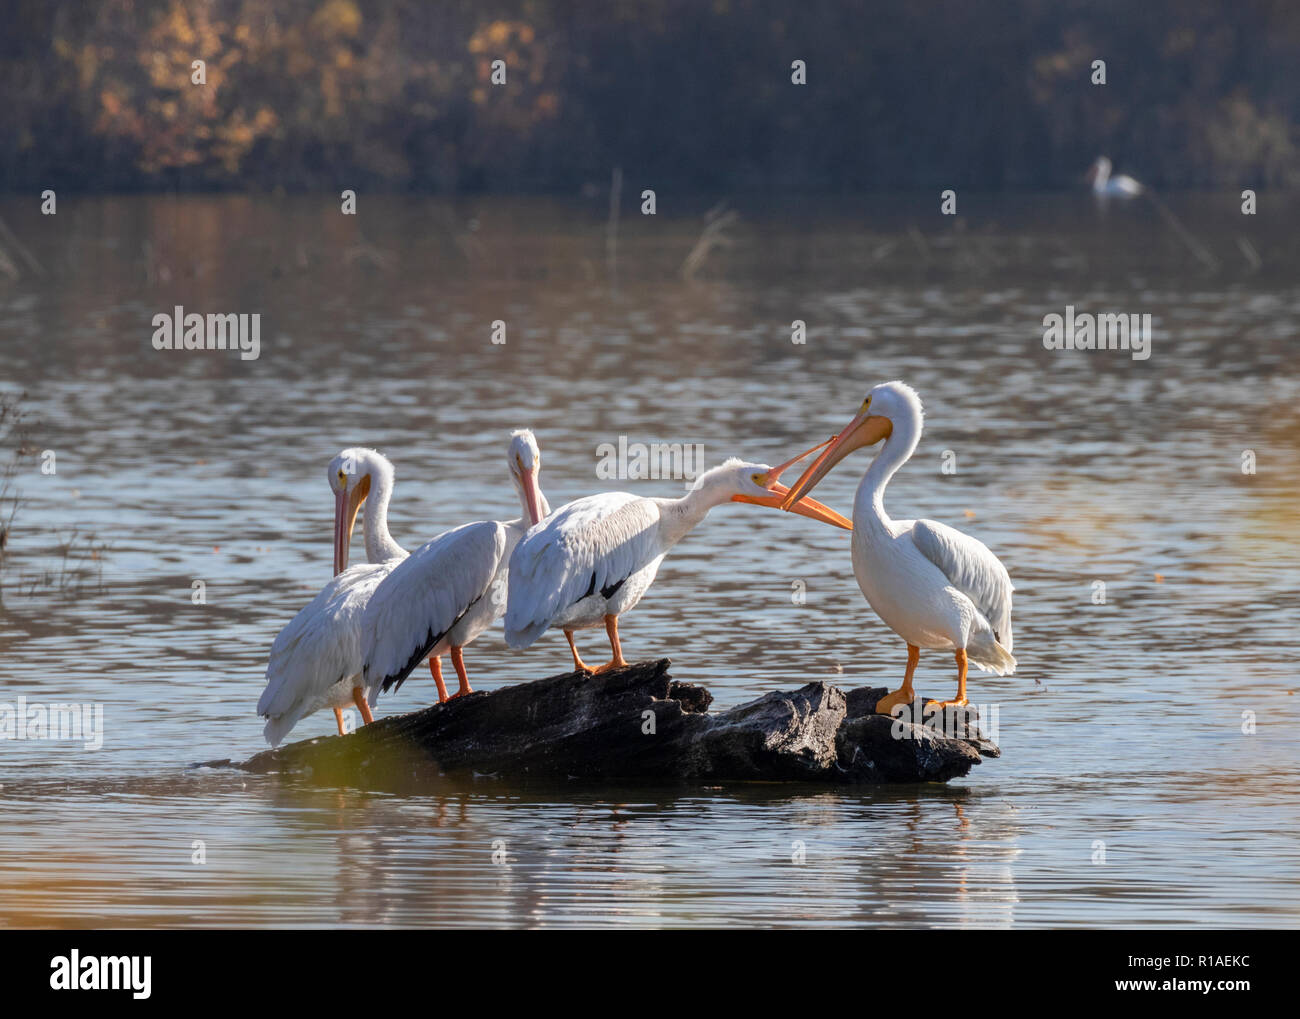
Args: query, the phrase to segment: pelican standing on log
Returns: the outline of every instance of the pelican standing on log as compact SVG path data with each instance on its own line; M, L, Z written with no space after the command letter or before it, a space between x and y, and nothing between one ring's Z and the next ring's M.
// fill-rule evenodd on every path
M505 522L479 521L449 530L422 546L394 568L373 593L363 615L361 650L367 684L377 693L399 687L427 654L440 703L449 699L441 669L441 655L448 650L460 683L455 697L472 692L461 651L505 612L508 570L511 554L526 531L549 513L549 506L539 487L540 451L532 431L520 430L511 434L508 450L508 468L521 505L522 517Z
M271 647L266 673L267 685L257 705L258 714L268 719L263 734L270 745L277 746L300 719L327 706L333 709L340 735L345 733L342 710L355 705L366 724L373 720L362 675L361 616L373 592L407 553L393 540L387 525L387 510L394 482L393 466L383 455L371 449L353 448L340 452L327 466L327 476L335 497L334 548L334 576L318 595L279 633ZM363 531L368 563L347 568L350 542L358 511L365 504Z
M778 468L732 459L702 474L686 496L676 499L642 497L623 492L601 493L569 502L528 533L512 555L505 623L506 643L513 648L528 648L551 626L564 631L577 671L600 673L625 666L618 635L618 617L636 605L652 583L665 555L716 506L732 501L779 507L787 491L777 480L781 472L828 443L824 443ZM593 671L581 660L574 639L574 631L603 624L612 648L612 660ZM852 526L847 519L813 500L800 500L789 507L797 513L847 529Z
M852 550L854 572L867 601L884 622L908 643L908 659L903 686L877 703L876 712L889 715L896 706L914 702L913 677L921 648L953 650L959 674L956 699L939 703L941 707L965 705L968 662L1000 676L1015 673L1011 617L1013 587L1006 568L983 543L944 524L928 520L892 520L882 502L889 479L914 453L922 432L922 404L914 390L898 380L872 388L856 416L790 489L782 508L794 508L794 501L806 496L847 454L862 446L884 443L859 484L854 504Z

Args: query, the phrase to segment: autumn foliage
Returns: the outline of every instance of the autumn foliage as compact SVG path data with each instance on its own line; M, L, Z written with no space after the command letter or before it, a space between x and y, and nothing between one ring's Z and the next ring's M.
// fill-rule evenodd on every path
M962 185L989 189L1075 186L1085 166L1102 150L1147 181L1175 186L1299 184L1300 6L1266 0L1151 0L1142 4L1063 0L1016 0L987 4L935 0L810 4L755 0L660 0L563 3L540 0L109 0L93 5L45 0L12 0L0 39L0 188L155 189L374 187L448 192L473 189L575 191L621 164L661 182L703 191L779 188L806 192ZM1110 81L1102 88L1089 83L1089 63L1106 58ZM807 62L808 84L790 83L793 59ZM504 61L505 83L492 81L495 61Z

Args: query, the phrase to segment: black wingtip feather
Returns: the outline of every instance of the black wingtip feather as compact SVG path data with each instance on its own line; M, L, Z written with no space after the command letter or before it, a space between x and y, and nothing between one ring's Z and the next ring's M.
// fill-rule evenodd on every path
M474 599L446 630L434 635L431 628L428 632L426 640L422 647L414 653L403 668L385 677L381 683L381 692L387 693L392 689L400 689L402 684L420 662L464 617L482 597L481 595Z

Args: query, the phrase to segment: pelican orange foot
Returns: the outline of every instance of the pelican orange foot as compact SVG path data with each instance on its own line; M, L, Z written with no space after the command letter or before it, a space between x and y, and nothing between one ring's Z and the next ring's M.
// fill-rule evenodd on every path
M452 700L473 692L470 686L467 673L463 660L462 647L452 646L450 650L451 658L459 680L459 687L457 692L452 695Z
M438 695L439 703L445 703L449 698L446 686L442 676L441 663L440 656L431 656L429 659L430 670L438 691Z
M892 715L895 708L900 705L910 705L917 699L913 687L913 677L919 658L919 647L908 644L908 657L904 681L900 689L887 695L877 703L875 710L877 714Z
M618 669L626 667L629 663L622 657L617 624L617 616L611 614L604 617L606 631L612 648L613 656L609 662L594 670L594 674L603 674Z
M594 671L591 667L587 666L580 657L574 639L574 631L566 629L564 632L570 647L574 662L575 671L590 673Z
M360 713L363 720L363 724L371 724L374 720L371 710L365 696L363 687L354 687L352 693L353 701Z
M955 658L958 668L958 688L956 698L946 701L931 701L926 703L931 703L942 709L950 707L965 707L968 703L966 689L968 662L966 651L958 648L955 652Z

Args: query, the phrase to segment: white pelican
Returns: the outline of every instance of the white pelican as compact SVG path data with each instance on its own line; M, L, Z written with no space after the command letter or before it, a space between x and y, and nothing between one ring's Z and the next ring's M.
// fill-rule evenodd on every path
M507 464L522 507L522 517L505 522L479 521L448 530L421 547L394 568L373 593L362 617L362 656L367 684L376 694L399 686L427 654L441 703L449 699L442 676L440 656L448 650L459 680L458 696L472 692L461 650L497 620L504 612L510 555L529 527L549 514L549 506L539 487L540 453L532 431L521 430L511 433Z
M312 602L295 616L273 641L266 672L267 685L257 705L258 714L268 719L263 734L272 747L280 743L298 720L325 707L333 708L340 735L344 733L342 709L356 705L367 724L373 720L362 681L361 614L377 586L407 553L389 535L387 512L395 475L390 461L374 450L353 447L338 454L330 461L326 473L335 496L334 575ZM361 503L366 505L363 527L367 563L347 568L350 540Z
M731 459L701 475L687 495L677 499L643 497L621 492L603 493L581 498L560 508L541 525L531 529L512 555L505 624L506 643L513 648L527 648L552 626L564 631L577 671L600 673L627 665L621 653L617 624L618 616L635 606L653 581L664 556L715 507L731 500L779 507L787 489L776 481L782 471L828 443L822 444L778 468ZM575 630L597 626L604 623L613 654L606 665L592 671L580 658L573 636ZM850 529L849 520L813 500L802 500L791 507L797 513Z
M922 432L922 403L913 389L896 380L874 387L851 422L793 485L782 507L788 508L811 490L853 449L885 441L859 484L854 504L852 550L854 572L867 601L884 622L908 643L908 658L903 687L882 699L875 709L883 715L915 699L912 683L920 648L953 650L959 672L956 699L940 703L941 707L966 705L967 660L1000 676L1013 673L1011 612L1013 587L1006 569L983 543L948 526L929 520L891 520L883 506L884 490L891 477L913 454Z
M1094 194L1098 196L1130 198L1140 195L1145 189L1136 179L1126 175L1111 175L1112 165L1111 160L1105 156L1099 156L1087 173L1087 177L1090 181Z

